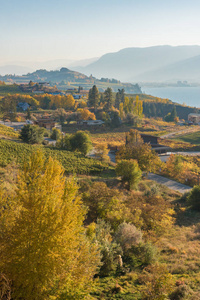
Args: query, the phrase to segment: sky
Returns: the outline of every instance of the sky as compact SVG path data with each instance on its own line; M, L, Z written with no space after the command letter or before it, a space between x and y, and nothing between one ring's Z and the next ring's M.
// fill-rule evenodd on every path
M157 45L200 45L200 20L199 16L200 6L200 0L136 0L31 0L0 0L0 65L16 61L44 61L60 59L78 60L88 58L99 57L108 52L115 52L128 47L145 47Z

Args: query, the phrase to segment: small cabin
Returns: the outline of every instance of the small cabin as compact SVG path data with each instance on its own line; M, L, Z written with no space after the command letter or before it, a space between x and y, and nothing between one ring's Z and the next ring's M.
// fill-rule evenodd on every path
M142 140L143 138L144 143L150 143L151 145L156 144L158 144L158 137L150 135L142 134L141 135Z

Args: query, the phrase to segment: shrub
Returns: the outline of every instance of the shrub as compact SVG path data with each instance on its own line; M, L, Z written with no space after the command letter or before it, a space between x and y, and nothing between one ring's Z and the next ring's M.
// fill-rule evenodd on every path
M124 252L127 252L131 247L136 245L140 243L142 239L142 232L136 228L133 224L127 223L126 224L125 222L120 225L119 226L115 236L116 241L120 244Z
M171 300L179 300L186 299L186 298L189 294L190 293L190 289L187 285L183 284L181 285L180 285L171 293L169 297L170 299Z
M134 262L137 260L137 265L139 265L146 266L157 262L158 260L158 252L156 247L152 244L147 242L148 243L140 243L137 245L131 248L132 257L131 255L131 257Z
M116 170L117 175L121 176L122 180L122 182L127 182L128 184L128 189L132 189L137 188L137 186L140 180L141 180L142 172L139 167L137 162L138 161L130 159L132 160L123 160L119 161L117 165Z
M165 265L164 265L154 264L156 265L152 265L145 268L142 275L141 274L140 280L144 285L145 283L145 287L142 294L142 298L143 300L162 299L167 299L167 294L168 294L172 291L173 287L172 276L168 271Z
M99 275L103 277L107 276L115 272L118 263L117 258L121 253L122 255L122 250L119 244L118 244L113 240L111 235L112 231L110 225L103 220L98 219L97 221L96 230L96 241L98 242L101 254L101 261L102 265L100 268Z

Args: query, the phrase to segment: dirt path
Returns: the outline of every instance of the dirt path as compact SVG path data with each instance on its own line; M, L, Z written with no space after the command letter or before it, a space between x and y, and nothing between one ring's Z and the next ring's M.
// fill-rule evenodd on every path
M189 192L192 188L183 184L177 182L173 180L171 180L167 178L153 173L149 173L148 178L148 179L158 182L156 183L162 184L175 191L177 191L183 194L186 192Z

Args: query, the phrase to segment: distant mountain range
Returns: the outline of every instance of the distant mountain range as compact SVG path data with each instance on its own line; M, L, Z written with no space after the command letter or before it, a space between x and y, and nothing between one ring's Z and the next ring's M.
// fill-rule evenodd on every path
M113 78L117 78L125 82L131 82L146 81L153 82L172 81L185 80L200 81L200 46L178 46L174 47L170 46L153 46L155 47L137 48L127 48L115 53L109 53L104 55L96 61L84 67L74 68L77 70L82 72L87 75L93 74L92 75L99 78L104 77Z
M99 78L115 78L124 82L169 82L173 83L177 81L181 81L185 80L190 82L200 82L200 46L152 46L154 47L138 48L126 48L114 53L108 53L99 58L94 58L76 61L67 59L60 59L43 62L14 62L8 65L0 66L0 75L11 74L15 74L20 75L32 72L37 69L56 70L66 67L90 76L92 74L93 77Z

